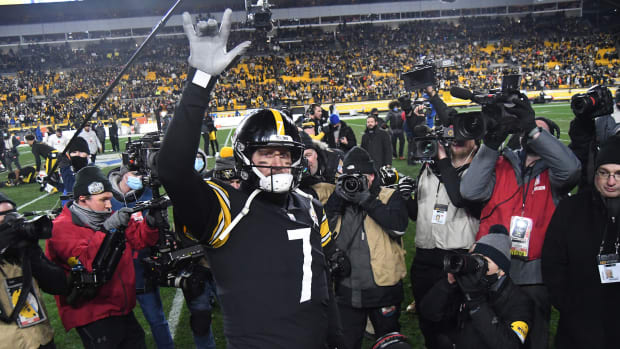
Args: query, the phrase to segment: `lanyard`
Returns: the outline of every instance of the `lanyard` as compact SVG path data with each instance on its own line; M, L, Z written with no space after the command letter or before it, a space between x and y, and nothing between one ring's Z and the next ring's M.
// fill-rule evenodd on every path
M604 249L605 242L607 239L608 232L609 228L609 222L607 219L604 229L603 239L602 239L599 250L599 256L601 255ZM618 254L620 246L620 228L617 228L616 240L614 245L615 249L615 254ZM611 217L612 222L615 223L615 218Z

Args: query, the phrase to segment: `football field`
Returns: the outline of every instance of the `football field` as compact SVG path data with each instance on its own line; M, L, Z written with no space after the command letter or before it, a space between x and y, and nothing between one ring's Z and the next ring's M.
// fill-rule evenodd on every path
M177 348L190 348L194 346L189 324L189 314L180 290L172 288L160 288L164 309L168 318ZM60 206L59 193L48 195L39 190L39 184L28 184L15 187L6 187L0 189L4 193L17 203L20 212L51 209ZM55 302L53 297L45 294L44 298L47 308L48 314L55 331L55 343L58 348L81 348L82 344L75 330L66 333L59 319ZM556 122L561 130L561 139L565 144L569 144L568 130L570 121L574 117L568 103L555 104L535 105L536 115L548 118ZM410 337L414 348L423 348L423 340L417 324L417 317L404 311L405 307L412 301L410 281L408 275L404 281L406 298L402 305L402 314L400 320L402 328L401 332ZM415 253L414 243L415 223L411 221L404 238L407 252L407 265L410 265ZM216 305L213 317L213 328L218 348L225 348L225 339L222 333L222 324L219 309ZM393 165L401 175L416 176L419 170L419 166L408 166L404 160L394 160ZM359 146L361 139L365 126L365 118L349 119L345 117L344 121L354 129ZM137 305L134 311L146 334L148 348L155 348L150 329ZM29 147L20 147L20 161L23 166L35 164ZM231 142L229 136L231 130L223 129L217 133L218 140L221 147ZM554 312L551 327L554 334L557 323L557 312ZM6 181L8 173L4 172L0 174L0 181ZM121 149L125 149L126 138L121 138ZM116 157L120 158L120 154L106 153L107 157ZM209 168L213 167L214 161L211 157L208 164ZM370 348L372 342L366 341L364 348ZM112 167L104 167L103 169L106 174ZM108 139L106 149L112 149ZM44 240L39 243L44 247ZM242 259L238 263L245 263Z

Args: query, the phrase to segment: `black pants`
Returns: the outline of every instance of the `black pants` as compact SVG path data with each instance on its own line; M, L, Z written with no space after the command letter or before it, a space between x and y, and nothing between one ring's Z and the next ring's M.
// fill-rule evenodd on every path
M369 318L374 328L376 339L388 333L400 331L399 317L400 315L400 304L396 304L392 306L373 308L353 308L346 305L338 304L340 314L342 323L344 340L348 349L360 349L361 347L367 320Z
M207 156L209 155L209 146L210 142L209 137L209 133L202 132L201 134L203 139L204 145L204 151ZM214 154L215 156L215 153Z
M392 141L393 157L397 157L397 147L396 149L397 142L399 142L398 153L398 157L403 157L403 154L405 142L404 134L402 130L392 130L392 135L391 139Z
M213 152L214 156L219 150L219 144L217 140L217 139L215 140L211 140L210 142L211 148Z
M436 283L447 276L443 269L443 262L444 256L459 253L465 253L467 250L456 250L424 249L418 248L410 269L410 276L413 294L416 304L420 304L425 296ZM425 340L426 349L444 348L449 333L453 332L456 324L444 321L436 322L428 320L418 313L419 326Z
M120 150L119 141L118 136L115 137L111 136L110 139L111 145L114 152L119 152Z
M76 329L86 349L111 349L115 348L122 349L146 349L145 338L144 332L134 316L133 311L128 314L123 316L113 316L99 320Z
M533 324L529 329L525 345L525 348L534 349L544 349L548 348L549 338L549 327L551 308L548 291L545 285L526 285L519 288L526 293L534 302L535 307L534 312Z

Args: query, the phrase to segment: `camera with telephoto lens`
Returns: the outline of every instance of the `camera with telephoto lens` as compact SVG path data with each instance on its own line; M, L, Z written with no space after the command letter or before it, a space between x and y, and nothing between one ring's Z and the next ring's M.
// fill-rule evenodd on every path
M0 226L3 234L11 234L17 237L14 241L8 241L6 246L0 246L0 255L4 253L8 248L23 248L37 243L39 239L50 239L53 225L52 220L49 216L45 215L38 216L27 221L24 216L16 212L11 212L6 214L3 222Z
M452 127L439 126L432 128L432 129L425 125L417 125L414 130L414 134L415 152L411 156L411 162L423 162L430 161L437 158L440 143L445 148L449 147L450 143L455 139Z
M586 116L591 118L595 118L599 116L608 115L613 113L614 101L610 90L607 87L596 85L588 89L586 93L573 95L571 99L571 109L576 116Z
M206 269L197 263L205 255L204 250L201 245L195 245L185 248L172 250L147 257L142 261L145 267L145 277L155 281L159 286L181 288L185 290L190 290L203 281L204 277L202 269Z
M444 257L443 264L443 268L444 272L449 273L456 275L460 275L476 273L482 270L486 273L488 269L488 264L486 260L483 256L479 255L465 254L452 254Z
M361 192L368 189L368 183L367 178L363 174L357 173L351 174L343 174L338 177L337 181L341 183L341 186L345 193L349 194L353 194L359 192Z
M449 122L453 124L455 137L459 139L481 139L490 131L494 130L501 125L508 133L518 133L522 132L518 117L509 111L515 106L514 101L521 99L520 94L519 87L521 76L516 74L511 75L504 75L502 79L502 85L500 89L492 89L488 93L474 92L458 87L454 87L450 89L451 95L457 98L470 100L481 105L481 111L458 114L452 117Z

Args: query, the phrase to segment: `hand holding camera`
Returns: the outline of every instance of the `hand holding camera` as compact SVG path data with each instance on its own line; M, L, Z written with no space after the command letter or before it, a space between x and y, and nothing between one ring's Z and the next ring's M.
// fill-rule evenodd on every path
M531 106L527 96L520 94L519 95L520 98L515 98L511 100L515 105L514 107L509 109L510 113L516 115L519 120L520 127L526 135L532 130L536 128L535 117L535 113Z
M129 208L124 207L119 210L113 213L109 218L104 221L103 226L106 231L111 231L127 227L133 210Z
M237 56L242 54L250 45L250 41L245 41L234 48L229 52L226 51L226 46L230 31L232 10L228 9L224 12L219 32L214 29L215 35L211 36L202 36L202 33L210 32L209 28L216 25L215 21L211 20L206 23L200 23L195 29L192 23L191 15L187 12L183 13L183 27L190 44L190 55L188 59L189 65L204 72L213 76L218 75L223 72L226 68Z
M369 199L371 195L368 184L367 178L362 174L346 174L340 176L337 181L335 190L337 195L346 201L357 204L360 204Z
M406 176L399 180L398 186L398 190L402 198L406 200L410 199L412 194L414 191L416 187L416 183L414 179L410 177Z

